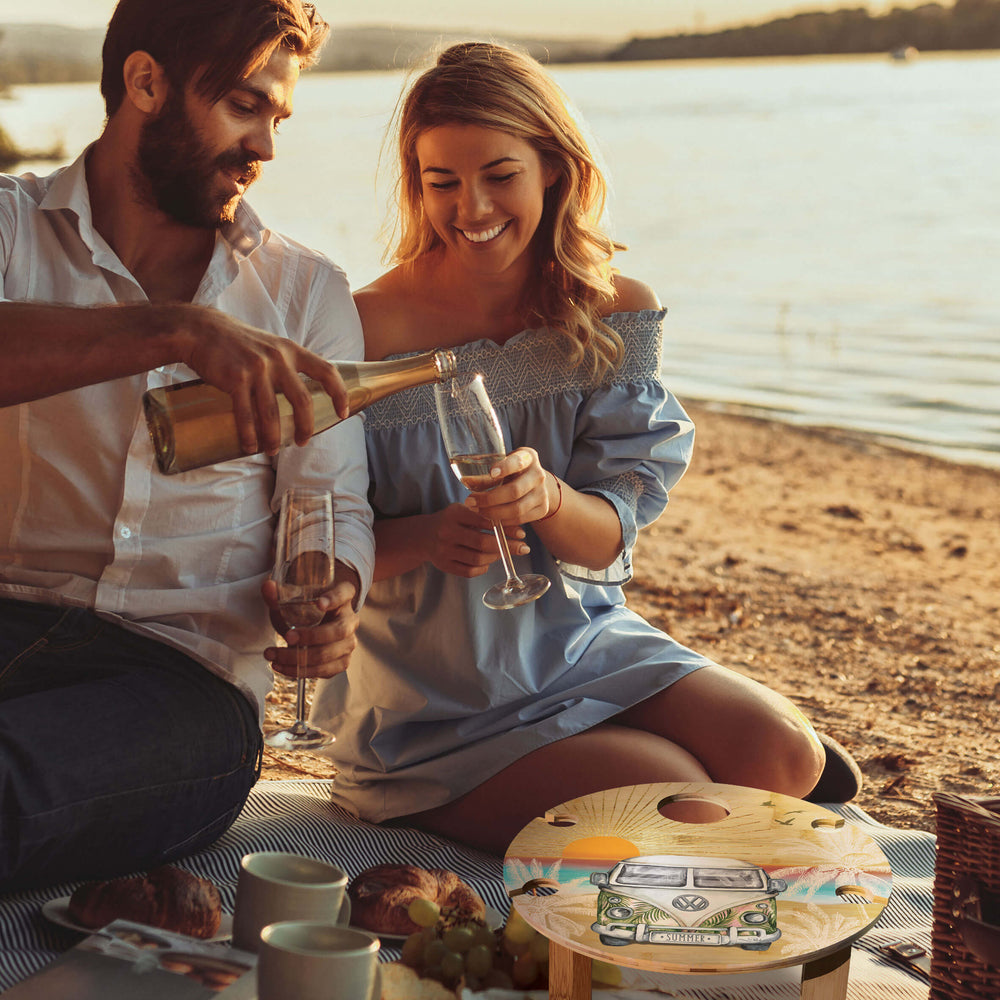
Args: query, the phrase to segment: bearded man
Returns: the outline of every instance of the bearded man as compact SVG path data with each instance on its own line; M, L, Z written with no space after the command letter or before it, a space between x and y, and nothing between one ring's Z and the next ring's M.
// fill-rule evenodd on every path
M308 676L329 676L346 669L354 643L358 607L370 582L373 550L364 445L358 417L310 440L313 412L299 372L320 380L344 416L347 392L329 360L363 358L360 325L344 272L323 257L265 228L242 197L275 151L275 129L290 113L298 72L314 61L328 29L311 6L298 0L119 0L105 39L101 87L108 115L104 131L74 162L45 177L0 175L0 754L0 890L111 876L151 867L210 844L235 820L260 770L264 697L276 671L293 673L296 649L275 648L273 629L284 629L267 579L276 509L287 486L314 485L335 489L337 569L323 624L298 631ZM159 475L141 412L142 392L196 376L230 393L246 458L170 477ZM293 403L298 447L278 449L277 392Z

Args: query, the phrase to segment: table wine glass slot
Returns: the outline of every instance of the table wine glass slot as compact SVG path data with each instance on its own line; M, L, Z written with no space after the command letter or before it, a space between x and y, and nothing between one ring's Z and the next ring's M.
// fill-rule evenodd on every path
M272 576L277 588L280 612L290 629L309 628L321 623L324 613L317 603L320 597L332 587L334 582L334 529L332 496L329 490L291 488L283 494L275 542L275 560ZM296 644L297 677L296 702L296 720L292 725L269 734L264 738L268 745L285 750L316 749L330 744L335 739L332 735L305 722L305 678L302 674L304 648Z
M490 470L505 457L506 451L499 420L488 395L481 374L459 376L446 383L434 386L436 404L443 438L453 472L470 492L487 492L499 484L490 476ZM517 575L503 526L496 522L494 530L506 576L506 581L490 588L483 598L483 603L493 610L509 609L534 601L546 592L550 584L548 578L539 574Z

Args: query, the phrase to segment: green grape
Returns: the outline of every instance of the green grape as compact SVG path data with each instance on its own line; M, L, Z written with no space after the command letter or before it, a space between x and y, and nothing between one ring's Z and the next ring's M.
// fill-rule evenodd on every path
M421 932L415 932L407 937L402 948L401 959L403 963L415 969L419 970L424 963L423 958L426 943Z
M510 975L503 970L494 968L487 976L484 981L484 987L489 988L503 990L513 988L514 984Z
M481 944L474 944L467 953L465 961L467 970L471 975L481 978L486 977L493 968L494 960L494 952L491 948Z
M502 950L508 955L516 957L529 951L530 941L519 941L515 940L505 935L502 940Z
M474 933L468 926L456 926L446 930L442 936L442 940L449 949L455 952L462 954L468 951L474 942Z
M417 897L411 901L407 909L408 916L417 926L426 928L435 926L440 916L440 907L435 901L421 897Z
M461 977L464 971L465 963L463 956L453 951L449 951L442 957L441 964L441 971L446 981L457 982Z
M512 907L502 934L511 942L527 944L537 932Z
M540 964L547 964L549 955L549 940L541 934L536 934L529 943L529 952L534 959Z
M496 934L484 924L475 924L473 928L474 944L484 946L491 950L495 950L497 943Z
M434 939L425 946L423 954L424 967L439 966L444 956L449 950L443 942L439 939Z
M515 960L511 975L514 985L520 988L526 988L532 984L538 976L539 970L538 964L530 955L526 953Z
M444 974L440 964L425 967L420 974L421 978L428 979L432 979L438 982L444 983Z

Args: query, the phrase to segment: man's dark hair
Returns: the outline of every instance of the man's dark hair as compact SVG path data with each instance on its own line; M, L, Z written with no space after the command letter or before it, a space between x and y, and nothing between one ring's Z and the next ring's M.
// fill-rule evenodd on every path
M280 45L297 55L303 69L315 61L330 28L311 5L300 0L120 0L110 21L104 43L101 88L108 118L114 115L124 99L123 67L131 52L146 51L163 67L172 86L182 90L193 81L199 93L214 104L237 85L240 80L265 63Z

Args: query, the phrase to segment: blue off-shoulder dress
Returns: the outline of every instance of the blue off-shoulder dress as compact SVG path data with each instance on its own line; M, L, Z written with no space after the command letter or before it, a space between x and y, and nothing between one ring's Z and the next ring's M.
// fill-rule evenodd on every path
M553 582L547 594L532 603L509 611L488 610L482 603L483 592L503 576L499 561L484 576L471 580L439 571L430 563L372 586L361 616L358 643L347 672L317 684L311 718L337 735L328 753L339 770L333 782L334 800L369 821L382 821L439 805L458 797L533 749L592 727L712 661L678 643L625 607L622 586L631 576L631 552L638 530L658 518L690 459L695 429L681 406L660 381L662 310L615 314L606 321L623 337L626 359L607 384L593 387L582 372L569 367L563 339L546 330L523 331L501 346L487 339L455 348L459 371L482 371L510 449L527 444L537 450L542 465L576 489L601 496L614 506L621 521L625 548L615 564L600 573L558 562L526 524L530 556L514 558L519 572L541 572ZM366 434L371 479L370 498L377 519L428 513L465 499L467 492L452 473L442 439L431 386L421 386L390 397L367 409Z

